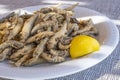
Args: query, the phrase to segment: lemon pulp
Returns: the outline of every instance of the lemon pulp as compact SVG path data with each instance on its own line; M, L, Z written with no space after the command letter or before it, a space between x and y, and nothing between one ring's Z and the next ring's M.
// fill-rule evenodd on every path
M81 56L85 55L98 50L100 49L100 45L98 41L96 39L89 36L83 35L78 36L74 37L71 43L70 50L70 54L72 58L77 58Z

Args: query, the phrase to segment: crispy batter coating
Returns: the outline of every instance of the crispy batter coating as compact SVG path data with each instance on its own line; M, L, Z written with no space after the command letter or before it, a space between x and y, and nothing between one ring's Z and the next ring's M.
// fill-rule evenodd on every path
M13 28L8 37L8 40L10 40L14 38L21 30L23 25L23 19L22 18L18 18L18 22L14 29Z
M5 50L1 53L0 54L0 61L4 61L7 57L7 55L11 54L12 50L12 47L11 47L4 49Z
M24 43L25 39L26 41L27 39L30 35L32 29L35 21L36 20L38 15L37 14L31 17L26 21L25 22L21 32L21 38Z
M13 40L9 40L11 41L7 41L1 44L0 45L0 51L6 49L4 48L12 47L18 49L23 47L25 45L23 43Z
M54 33L50 31L43 31L45 32L40 32L37 34L29 38L28 39L26 42L26 43L30 43L41 40L42 39L45 37L48 37L54 35Z

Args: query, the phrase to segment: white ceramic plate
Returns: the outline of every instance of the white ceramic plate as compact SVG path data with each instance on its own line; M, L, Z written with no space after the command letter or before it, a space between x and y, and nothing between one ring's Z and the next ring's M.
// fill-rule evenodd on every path
M100 50L89 55L87 55L78 59L70 60L66 60L68 61L58 64L42 64L31 67L14 67L9 64L8 64L5 62L0 63L0 77L11 78L9 79L25 80L23 79L28 80L26 79L30 80L32 79L36 80L54 78L63 76L75 73L81 71L82 71L95 65L103 60L110 55L117 45L119 40L119 33L117 28L113 22L111 22L111 20L97 12L89 9L80 7L77 7L74 9L75 13L75 17L84 19L91 18L93 18L92 19L99 31L99 34L98 39L101 45L101 46ZM37 10L42 7L51 6L49 5L39 5L41 6L36 6L24 8L22 9L25 10L29 12L33 12L33 11ZM65 7L64 5L63 7Z

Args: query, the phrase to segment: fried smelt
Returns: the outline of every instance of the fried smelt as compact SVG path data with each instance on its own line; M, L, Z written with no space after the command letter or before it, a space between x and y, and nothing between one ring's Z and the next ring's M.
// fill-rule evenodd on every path
M16 52L11 55L10 58L11 60L16 61L17 60L22 56L26 55L26 54L31 52L31 49L32 51L35 46L34 44L30 44L28 45L27 45L20 49Z
M25 14L23 15L20 16L20 17L25 20L26 20L33 16L32 14L26 14L28 15Z
M67 34L68 36L72 34L71 33L77 30L79 30L79 28L78 24L74 23L69 23L67 29Z
M6 48L1 54L0 52L0 61L3 61L8 57L6 56L12 53L12 47L8 47L10 48Z
M7 39L10 33L10 30L7 28L6 28L3 30L5 34L3 35L2 42L5 42Z
M57 43L56 39L61 38L59 37L64 36L67 31L66 29L67 27L67 22L65 21L63 25L63 26L60 31L58 31L53 37L52 36L48 42L47 47L49 49L50 49L54 48Z
M39 44L36 48L34 52L33 53L33 57L24 63L27 64L32 65L32 64L36 63L38 59L43 52L45 48L46 43L48 39L49 38L44 38L46 39L41 40Z
M65 58L58 56L53 56L50 54L46 53L42 53L41 56L46 60L49 62L54 63L59 63L65 61Z
M58 42L58 47L60 50L64 50L70 48L70 44L66 45L65 45L60 42Z
M67 51L70 49L63 50L59 50L51 49L50 51L50 55L51 54L54 56L66 57L69 56L69 52Z
M13 12L9 14L5 17L3 17L0 21L0 23L4 22L5 20L10 18L11 17L12 17L17 13Z
M78 31L73 32L71 35L74 36L82 33L88 31L92 28L94 27L94 25L91 19L87 20L85 22L85 20L81 22L83 26L83 28L78 30Z
M12 13L6 17L2 18L0 21L0 61L5 61L3 60L7 59L9 60L11 64L15 65L16 67L25 66L32 66L36 64L40 64L45 62L54 63L60 63L65 61L68 56L69 58L70 54L70 48L71 42L74 36L80 35L82 34L91 36L97 38L98 31L94 25L91 19L85 20L80 20L80 21L73 17L72 17L74 13L73 9L78 5L80 4L76 3L63 9L54 6L42 8L34 13L32 14L22 14L20 15L16 13Z
M50 31L43 31L45 32L40 32L37 34L29 38L28 39L26 42L27 43L31 43L37 41L38 41L43 38L46 37L48 37L54 35L54 33Z
M19 67L23 65L23 63L32 57L32 52L33 54L34 49L29 50L28 52L24 52L26 53L22 56L24 57L22 57L13 64L18 67Z
M14 38L21 30L23 25L23 19L22 18L18 18L18 22L16 26L14 27L16 28L13 28L8 37L8 40L10 40Z
M2 36L6 34L5 33L4 30L1 30L0 32L0 36L1 34Z
M2 29L10 27L12 24L9 22L3 22L5 23L0 23L0 29Z
M23 36L21 38L24 43L25 39L26 41L27 39L30 35L32 29L35 21L36 20L38 15L37 14L31 17L25 22L21 32L21 36Z
M39 57L36 61L35 57L33 61L35 62L31 62L27 61L22 64L22 66L31 66L42 63L46 62L46 60L41 57ZM28 58L28 60L29 60L29 59Z
M33 28L31 32L31 35L33 35L39 30L45 28L51 27L55 25L55 22L53 21L47 21L45 22L41 22L34 27Z
M9 47L12 47L18 49L23 47L25 45L23 43L13 40L9 40L11 41L2 42L4 43L0 44L0 51L5 49Z
M48 38L44 38L46 39L41 40L39 44L36 48L33 54L33 57L37 57L35 58L39 57L44 50L45 48L45 46L48 40Z
M79 5L79 3L75 3L77 4L74 4L64 9L65 10L70 11L74 9L75 7Z

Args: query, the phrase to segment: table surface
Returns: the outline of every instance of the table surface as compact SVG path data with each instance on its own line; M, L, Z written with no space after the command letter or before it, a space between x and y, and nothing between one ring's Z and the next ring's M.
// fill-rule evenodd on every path
M114 21L117 26L120 31L120 0L73 0L75 1L71 0L65 0L67 1L63 0L0 0L0 15L1 15L12 10L15 10L16 9L25 7L38 5L43 4L55 4L61 2L65 3L66 4L71 4L77 2L81 3L80 4L79 6L84 7L95 10L105 15ZM80 79L85 80L120 80L120 52L119 54L120 50L120 44L118 44L117 47L110 56L103 61L96 65L88 69L81 72L76 73L71 75L58 78L52 79L49 80L82 80ZM1 78L0 79L1 80L7 80L9 79Z

